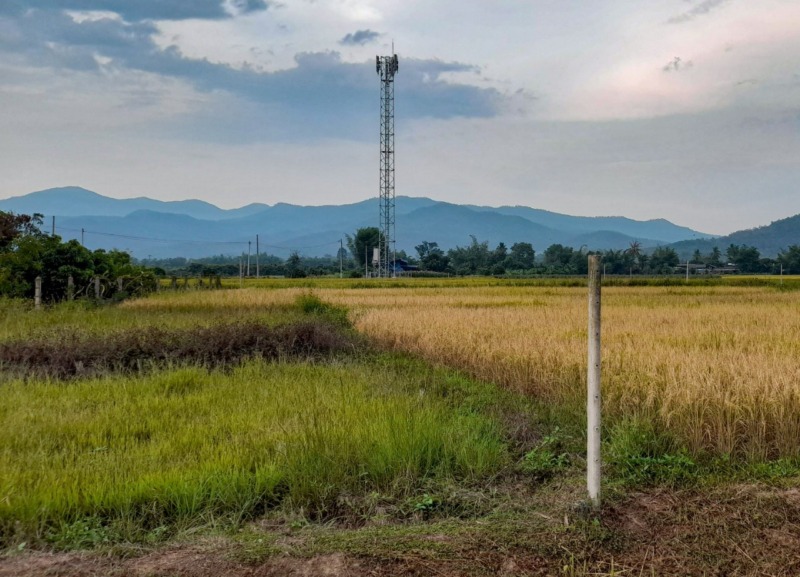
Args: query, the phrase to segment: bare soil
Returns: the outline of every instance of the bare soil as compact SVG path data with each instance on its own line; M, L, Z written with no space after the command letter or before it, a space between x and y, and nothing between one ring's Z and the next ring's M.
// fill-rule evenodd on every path
M565 483L550 490L521 493L519 501L506 501L487 516L475 519L441 519L389 526L368 523L357 529L334 525L310 525L297 529L268 522L254 522L241 535L196 538L149 549L118 549L77 552L28 551L7 553L0 560L0 577L51 576L66 577L112 576L127 577L208 577L224 575L238 577L307 576L486 576L607 575L688 576L800 576L800 489L791 486L773 487L756 484L738 484L706 490L676 491L654 489L611 500L597 517L574 506L574 498L579 495L578 484ZM270 544L263 548L253 544L263 542Z

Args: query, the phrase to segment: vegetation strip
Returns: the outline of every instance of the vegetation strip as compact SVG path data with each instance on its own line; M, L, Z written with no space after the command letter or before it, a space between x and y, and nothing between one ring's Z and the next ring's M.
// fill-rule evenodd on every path
M131 371L166 363L191 363L209 367L233 364L253 355L268 359L292 357L311 358L356 350L357 337L328 322L319 319L304 321L273 327L253 322L243 322L185 329L169 330L153 326L99 336L85 337L75 331L66 331L56 337L45 340L0 343L0 361L6 369L27 374L63 378L112 371Z

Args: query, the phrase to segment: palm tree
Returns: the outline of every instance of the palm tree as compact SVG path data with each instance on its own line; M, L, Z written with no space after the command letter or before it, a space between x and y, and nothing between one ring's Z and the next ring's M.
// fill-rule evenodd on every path
M641 243L635 240L630 243L629 248L625 252L632 257L634 264L637 269L639 268L639 258L641 255ZM630 272L632 273L632 269Z

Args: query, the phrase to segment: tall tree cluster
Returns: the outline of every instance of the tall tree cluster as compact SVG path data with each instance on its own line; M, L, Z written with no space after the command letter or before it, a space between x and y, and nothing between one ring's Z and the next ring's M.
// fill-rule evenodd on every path
M95 277L100 278L104 297L121 297L127 294L140 294L155 288L155 277L152 272L133 263L129 254L116 250L106 251L101 249L93 251L88 250L75 240L63 242L60 237L44 234L41 230L42 214L23 215L0 211L0 295L23 298L33 298L36 277L42 277L42 296L45 301L55 302L67 298L68 278L72 277L77 296L93 294L91 286ZM124 281L122 291L117 282L121 277Z

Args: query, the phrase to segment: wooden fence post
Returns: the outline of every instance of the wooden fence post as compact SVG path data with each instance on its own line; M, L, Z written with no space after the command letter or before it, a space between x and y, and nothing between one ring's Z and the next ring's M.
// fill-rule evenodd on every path
M68 301L73 301L74 299L74 295L75 291L74 286L74 280L72 275L68 275L67 290L67 297Z
M591 505L596 508L600 506L601 490L601 298L600 255L589 255L588 260L588 358L587 391L587 488Z
M100 300L101 296L101 291L100 280L99 276L95 276L94 279L94 288L95 298L96 300Z
M42 294L42 279L40 275L35 278L35 301L34 303L37 310L41 308Z

